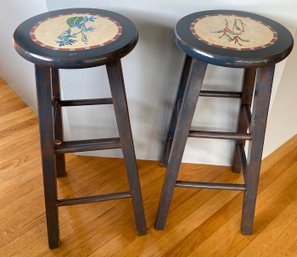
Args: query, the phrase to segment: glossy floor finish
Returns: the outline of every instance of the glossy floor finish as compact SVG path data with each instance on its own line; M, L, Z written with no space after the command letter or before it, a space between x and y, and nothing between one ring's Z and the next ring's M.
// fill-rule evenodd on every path
M131 203L129 199L82 205L60 207L60 231L62 243L59 249L49 251L47 244L43 197L38 129L36 116L15 94L4 82L0 80L0 256L171 256L297 256L297 137L293 138L264 161L262 167L255 222L254 234L250 236L242 236L239 231L242 205L242 193L225 191L185 189L176 188L165 231L161 232L153 229L165 169L160 167L157 161L138 161L145 210L149 231L148 236L136 237ZM123 159L84 157L68 154L67 159L68 177L58 179L59 197L65 197L93 195L124 190L128 187ZM183 164L179 179L236 183L242 181L241 176L233 173L226 167L187 164Z

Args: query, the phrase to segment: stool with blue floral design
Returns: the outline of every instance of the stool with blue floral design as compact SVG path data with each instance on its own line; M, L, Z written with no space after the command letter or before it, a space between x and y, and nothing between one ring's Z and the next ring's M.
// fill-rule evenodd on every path
M128 54L136 45L138 38L138 33L134 24L124 16L110 11L95 9L67 9L54 11L35 16L22 23L16 30L14 34L14 45L17 52L26 59L35 64L35 69L41 146L44 188L49 248L55 248L59 246L58 207L69 205L95 202L118 199L131 198L132 200L137 231L140 236L147 232L137 166L132 136L121 64L121 58ZM109 149L122 148L127 170L129 191L67 199L58 199L56 177L65 176L65 153ZM62 118L61 107L89 105L101 105L113 103L120 137L73 141L65 141L63 137ZM106 98L71 100L63 100L60 96L59 69L78 69L106 65L112 97Z

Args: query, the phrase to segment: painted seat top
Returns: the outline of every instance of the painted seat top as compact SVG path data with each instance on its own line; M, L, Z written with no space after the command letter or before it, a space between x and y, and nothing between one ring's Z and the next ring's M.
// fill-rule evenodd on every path
M116 40L122 33L123 29L119 23L111 18L97 15L93 15L89 13L74 13L76 12L66 15L62 15L54 17L51 17L45 20L39 22L31 29L30 34L32 40L41 46L55 50L64 51L74 51L87 50L93 48L101 47L109 44Z
M18 52L25 58L37 64L46 65L63 68L88 67L99 65L105 62L111 58L118 58L123 56L132 50L136 43L138 38L138 33L133 23L125 17L116 13L104 10L94 9L66 9L45 13L29 19L22 23L16 30L14 35L15 47Z
M207 62L224 66L237 67L256 66L265 65L278 62L285 58L291 51L293 44L293 40L292 36L288 30L277 22L255 14L237 11L219 10L207 11L190 14L181 19L177 24L175 33L177 45L190 56Z

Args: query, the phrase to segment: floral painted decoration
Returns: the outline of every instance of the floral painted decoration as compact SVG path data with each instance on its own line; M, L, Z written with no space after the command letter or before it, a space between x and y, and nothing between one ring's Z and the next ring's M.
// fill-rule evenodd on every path
M246 26L241 19L235 18L233 23L232 30L229 26L228 20L226 18L225 21L225 26L224 28L220 30L214 31L211 33L220 33L222 34L218 37L221 38L226 37L229 43L230 42L234 42L234 44L238 44L238 45L242 46L244 42L249 42L249 40L243 38L245 31L245 26Z
M86 33L94 31L95 28L91 26L87 27L86 24L88 22L93 22L97 18L94 16L74 16L76 17L71 17L66 20L67 25L68 24L69 28L62 33L62 34L58 36L58 40L56 42L60 46L71 45L78 41L77 37L80 35L81 36L80 40L86 44L88 43L88 38Z

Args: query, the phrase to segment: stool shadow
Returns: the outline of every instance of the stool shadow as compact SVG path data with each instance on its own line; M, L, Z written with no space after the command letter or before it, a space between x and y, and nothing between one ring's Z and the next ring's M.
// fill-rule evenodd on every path
M139 41L135 49L127 58L131 58L127 65L134 65L130 63L137 63L142 67L136 67L139 72L136 76L136 81L135 90L137 90L137 96L129 99L129 104L133 107L134 117L142 129L141 136L135 134L135 143L136 153L139 148L139 157L149 159L160 159L160 155L162 150L162 144L166 137L168 125L170 121L171 112L178 86L179 77L184 55L179 51L174 42L174 27L175 21L166 22L164 18L156 16L155 19L150 15L130 13L123 13L127 16L135 23L139 32ZM131 86L132 79L127 89ZM128 81L127 75L124 80Z

